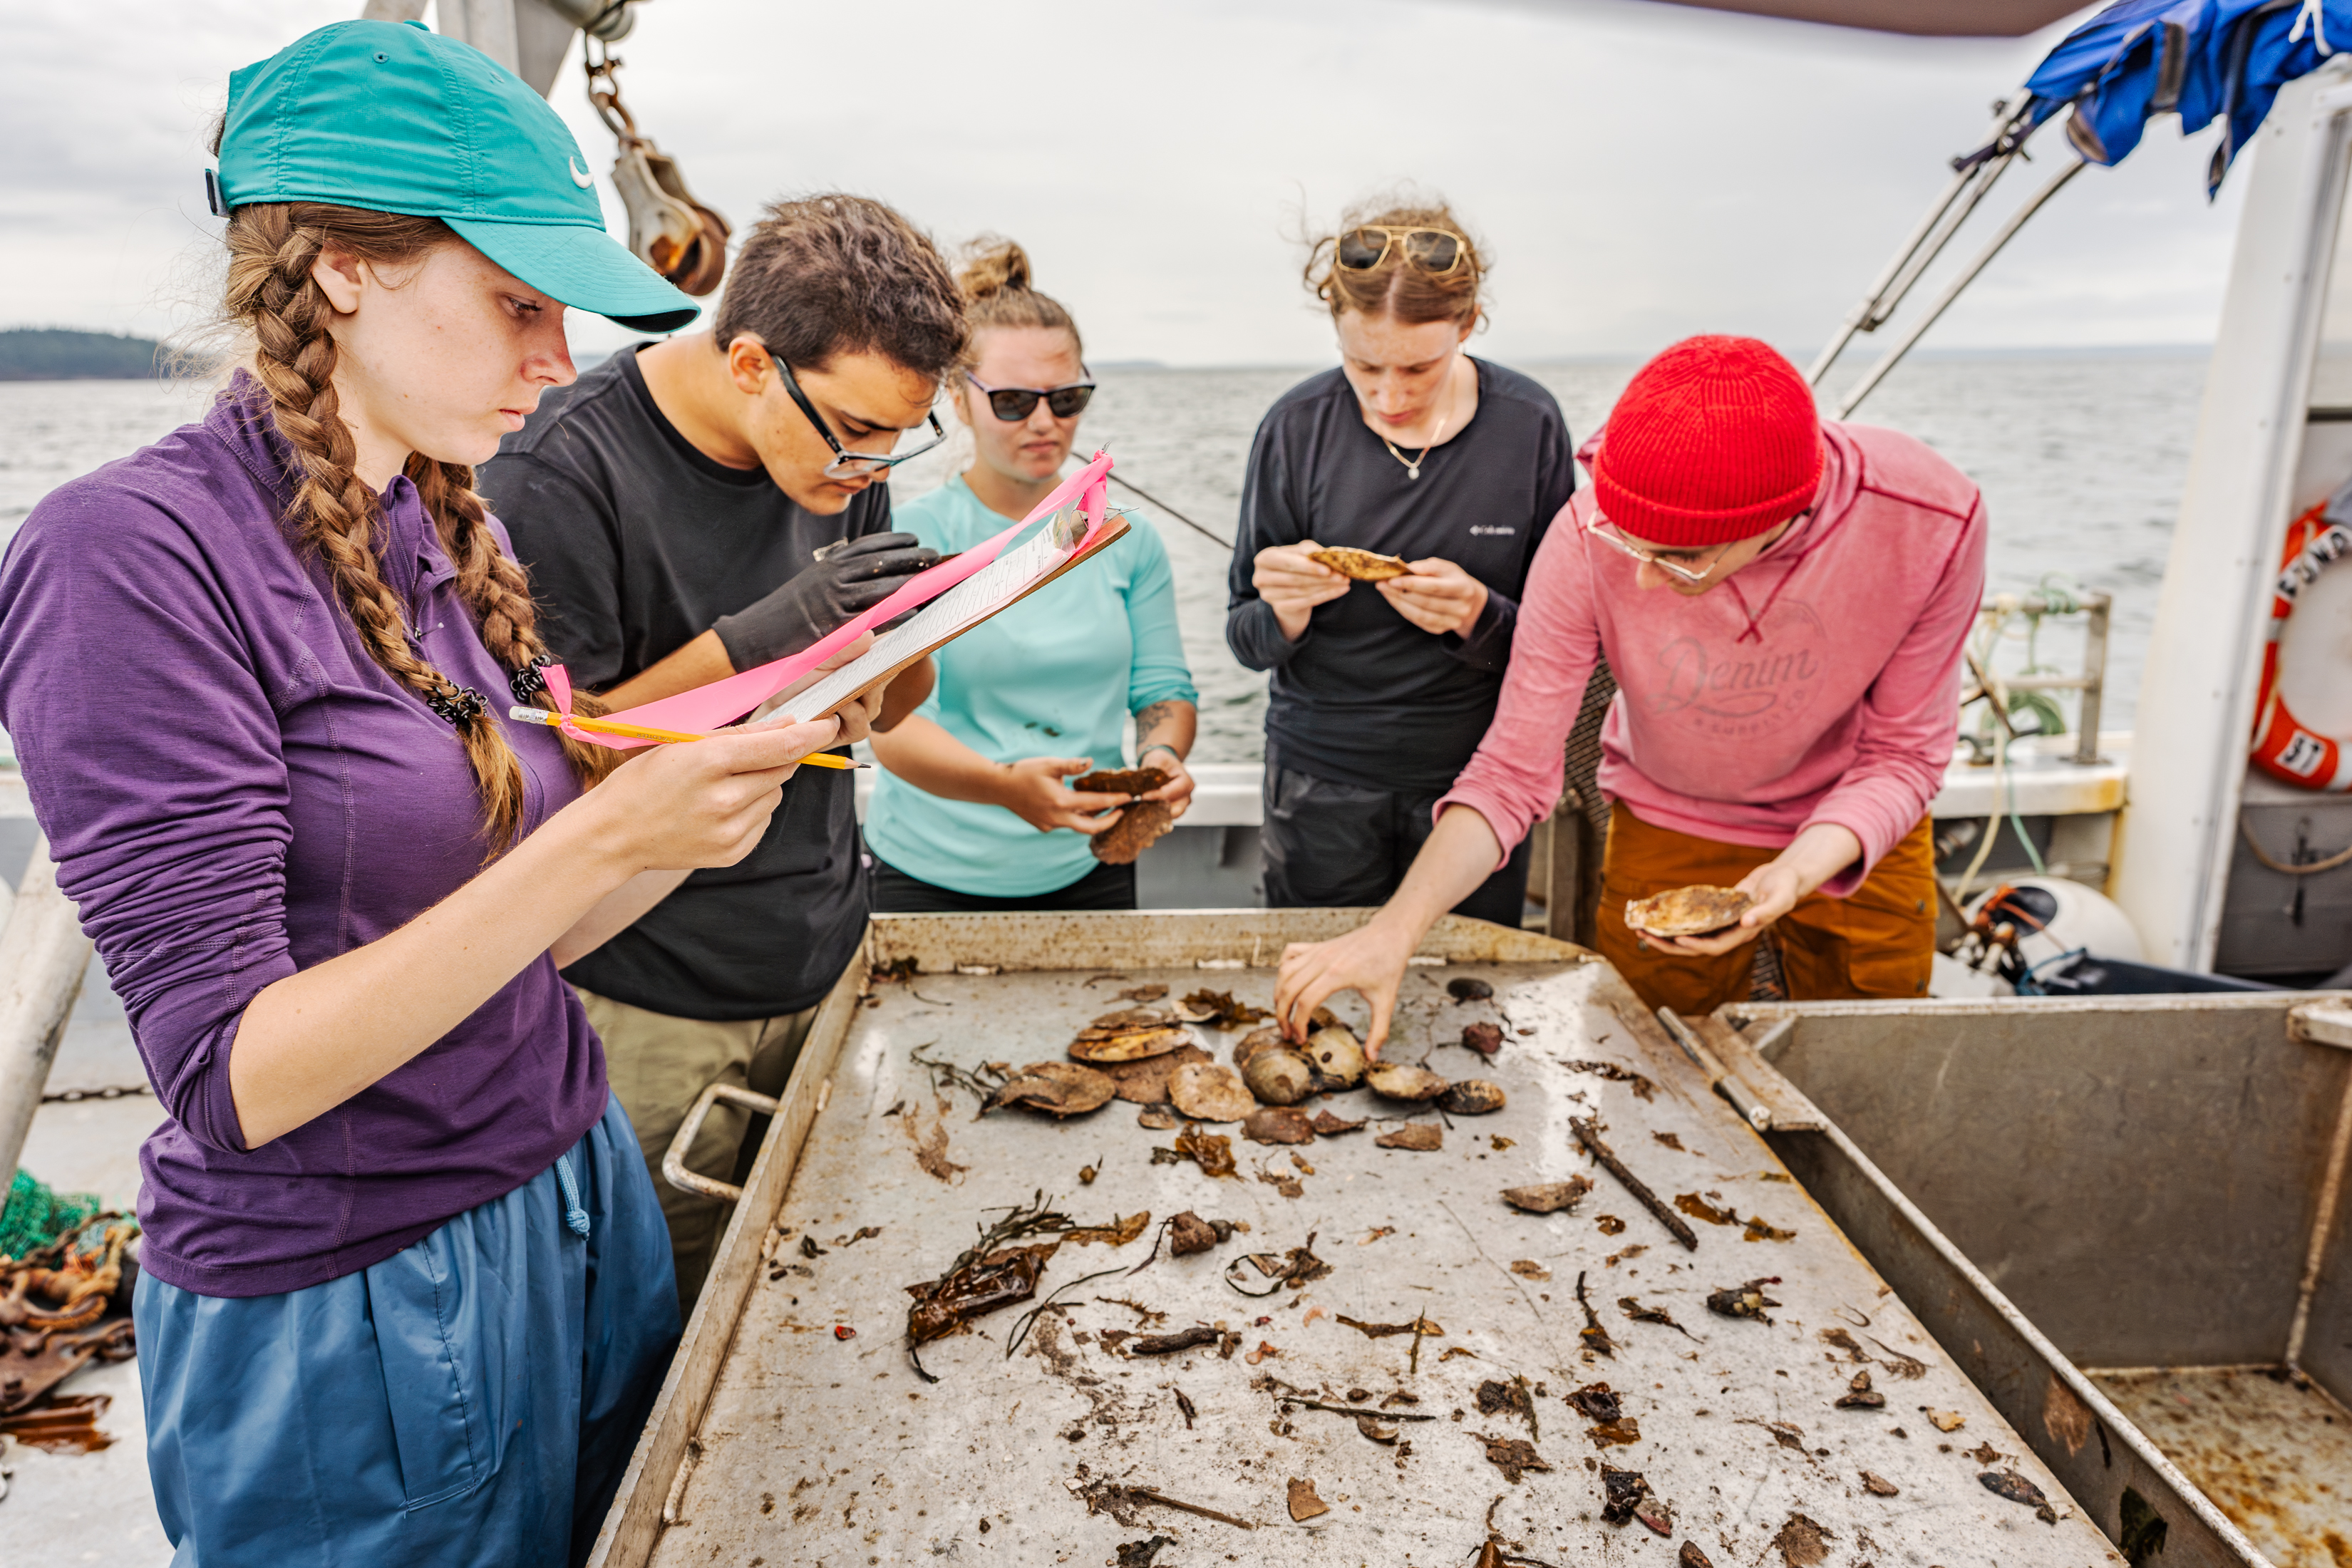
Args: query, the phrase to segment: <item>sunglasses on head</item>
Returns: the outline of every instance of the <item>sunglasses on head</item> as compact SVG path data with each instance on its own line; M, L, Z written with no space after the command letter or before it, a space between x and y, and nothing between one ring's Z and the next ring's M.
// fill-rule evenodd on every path
M1461 264L1466 248L1463 237L1450 231L1425 227L1391 227L1381 226L1361 226L1341 234L1336 243L1336 264L1349 270L1367 271L1379 268L1393 247L1401 245L1405 259L1418 269L1435 275L1448 274Z
M967 377L972 386L985 393L992 414L999 422L1016 423L1028 419L1042 398L1052 415L1057 418L1074 418L1087 407L1097 384L1089 380L1076 382L1051 388L992 387L969 372Z
M846 450L800 385L790 366L772 353L770 357L778 369L782 385L835 456L824 471L826 479L868 478L929 451L945 441L945 432L935 411L926 416L932 437L907 453L874 454Z

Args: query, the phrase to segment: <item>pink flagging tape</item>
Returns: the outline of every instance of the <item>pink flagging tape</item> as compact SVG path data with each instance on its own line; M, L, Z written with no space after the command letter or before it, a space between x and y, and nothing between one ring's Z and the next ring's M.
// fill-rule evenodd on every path
M1107 479L1113 459L1099 449L1089 463L1057 487L1027 517L986 542L913 576L887 598L801 652L677 695L606 716L621 722L681 731L708 731L732 722L812 672L864 633L925 605L992 563L1021 531L1076 500L1090 526L1080 548L1091 544L1107 518ZM572 690L566 670L558 664L543 671L560 712L572 713ZM581 742L618 749L630 749L656 742L589 732L567 724L564 731Z

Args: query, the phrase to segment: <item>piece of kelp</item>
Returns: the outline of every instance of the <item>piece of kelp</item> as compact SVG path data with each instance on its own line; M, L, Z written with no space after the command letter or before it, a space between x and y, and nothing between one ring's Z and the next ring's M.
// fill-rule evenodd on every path
M1043 1269L1059 1246L1059 1237L1074 1227L1066 1215L1047 1206L1040 1191L1029 1205L1018 1206L982 1231L980 1241L961 1254L936 1279L905 1287L912 1299L906 1322L910 1362L926 1382L939 1381L920 1365L919 1351L921 1344L965 1330L970 1321L1033 1297ZM1055 1240L1020 1245L1027 1237L1051 1235Z

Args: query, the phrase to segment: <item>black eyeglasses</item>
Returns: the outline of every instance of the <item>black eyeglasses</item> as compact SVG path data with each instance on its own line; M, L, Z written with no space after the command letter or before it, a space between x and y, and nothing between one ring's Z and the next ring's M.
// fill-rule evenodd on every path
M945 431L935 411L926 416L933 438L910 451L892 454L872 454L846 451L798 383L788 363L771 353L784 388L835 455L824 471L825 479L867 478L929 452L945 441Z
M1071 383L1052 388L992 387L967 372L971 385L986 394L992 415L1001 422L1015 423L1028 419L1042 398L1055 418L1074 418L1087 407L1097 384L1089 380Z
M1426 227L1391 227L1380 226L1360 226L1339 236L1336 243L1337 265L1349 270L1368 271L1379 268L1392 247L1401 244L1405 259L1419 269L1435 275L1448 274L1460 265L1465 249L1461 237L1450 231Z

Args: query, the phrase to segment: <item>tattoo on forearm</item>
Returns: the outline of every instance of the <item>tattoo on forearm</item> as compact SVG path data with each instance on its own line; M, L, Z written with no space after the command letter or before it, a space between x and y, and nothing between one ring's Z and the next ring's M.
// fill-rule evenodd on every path
M1158 742L1167 743L1155 733L1161 726L1174 723L1189 710L1190 705L1177 700L1165 700L1149 704L1135 713L1138 749Z

